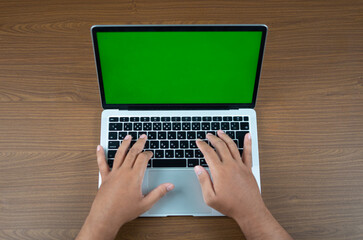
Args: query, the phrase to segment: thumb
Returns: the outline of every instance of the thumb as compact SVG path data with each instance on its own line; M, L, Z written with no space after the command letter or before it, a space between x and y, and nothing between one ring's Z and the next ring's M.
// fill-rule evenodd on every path
M207 204L210 203L210 202L215 195L215 193L211 179L208 172L202 167L200 166L196 166L194 169L200 183L202 190L204 200Z
M160 185L147 194L144 199L149 210L157 201L158 201L168 192L174 189L174 185L170 183L165 183Z

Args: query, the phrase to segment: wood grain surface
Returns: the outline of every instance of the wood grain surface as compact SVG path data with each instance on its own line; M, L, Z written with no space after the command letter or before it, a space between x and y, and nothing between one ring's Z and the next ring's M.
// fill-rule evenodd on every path
M2 0L0 4L0 239L73 239L77 234L87 214L97 190L97 169L95 150L99 140L101 107L89 28L95 24L194 24L261 23L269 25L269 30L257 104L262 192L266 204L277 219L295 239L363 239L363 96L362 92L363 46L363 2L351 0L339 1L284 1L280 0L268 1L159 1L101 1L87 0L10 1ZM225 217L204 218L180 217L135 219L120 230L117 239L244 239L235 221Z

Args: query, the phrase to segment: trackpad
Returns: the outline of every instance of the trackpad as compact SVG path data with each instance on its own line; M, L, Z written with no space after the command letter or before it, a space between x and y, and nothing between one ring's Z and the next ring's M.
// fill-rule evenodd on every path
M203 198L200 185L196 176L193 170L172 170L168 171L162 170L150 170L147 175L148 179L148 191L150 191L160 185L160 184L169 182L175 185L175 189L168 193L148 211L149 214L172 215L179 215L212 214L212 209L205 204Z

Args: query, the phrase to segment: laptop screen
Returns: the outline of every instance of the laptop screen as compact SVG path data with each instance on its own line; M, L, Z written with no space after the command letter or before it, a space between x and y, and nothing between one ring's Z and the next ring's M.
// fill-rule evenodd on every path
M237 31L194 31L151 31L147 29L143 31L129 31L99 31L95 33L97 43L98 71L103 90L104 104L109 105L132 105L195 104L199 105L208 104L225 104L229 105L242 104L253 104L259 75L264 36L264 32L243 30Z

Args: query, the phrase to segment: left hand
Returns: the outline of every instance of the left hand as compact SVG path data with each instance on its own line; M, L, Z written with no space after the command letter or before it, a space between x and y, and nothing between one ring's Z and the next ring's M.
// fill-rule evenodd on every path
M170 183L165 183L160 185L145 196L142 194L141 187L144 175L148 162L152 156L152 152L142 152L147 138L147 135L142 135L128 152L131 140L131 136L127 135L123 141L116 154L112 170L111 172L106 162L104 150L101 146L97 146L97 160L102 180L102 184L98 192L92 205L91 210L77 238L78 239L114 239L120 227L124 224L136 218L141 214L148 210L169 191L173 189L174 185Z

